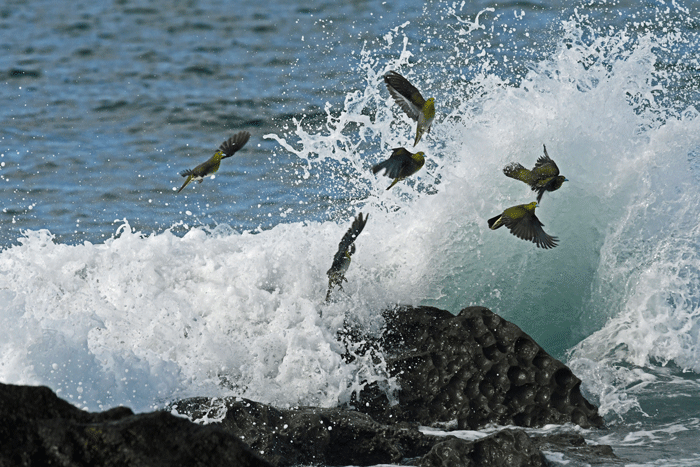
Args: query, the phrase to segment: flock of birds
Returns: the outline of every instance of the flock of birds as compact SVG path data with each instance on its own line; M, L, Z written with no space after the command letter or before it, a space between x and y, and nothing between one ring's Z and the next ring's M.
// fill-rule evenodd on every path
M505 225L516 237L535 243L540 248L548 249L557 246L558 239L547 234L542 230L543 225L535 215L535 210L545 192L558 190L567 179L560 172L555 162L549 156L544 145L544 155L539 157L533 169L529 170L520 164L515 162L509 164L502 170L506 176L527 183L532 190L537 192L537 201L507 208L500 214L488 220L488 226L493 231ZM392 98L407 115L417 123L414 146L429 132L435 116L435 98L424 99L420 91L401 75L394 71L389 71L384 77L385 84ZM329 280L326 302L330 300L333 291L336 287L342 290L342 282L346 281L345 274L349 267L355 250L354 242L366 225L368 218L360 212L341 240L331 267L327 272ZM250 137L250 133L242 130L223 143L210 159L192 169L185 170L180 173L186 180L177 192L179 193L192 181L202 182L204 178L215 173L219 169L221 160L232 156L246 144ZM412 153L403 147L393 148L391 156L386 160L372 167L373 174L384 169L384 175L394 179L387 189L391 189L396 183L418 172L425 163L425 152Z

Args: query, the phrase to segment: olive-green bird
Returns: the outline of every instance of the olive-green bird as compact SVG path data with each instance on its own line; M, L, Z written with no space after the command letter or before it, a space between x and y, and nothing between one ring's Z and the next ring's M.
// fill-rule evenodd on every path
M544 226L535 215L535 209L538 205L536 201L532 203L515 206L505 209L503 213L496 216L488 220L488 225L491 230L495 230L505 225L513 235L525 240L531 241L541 248L548 249L557 246L558 238L547 235L542 228Z
M246 131L241 131L222 143L219 148L210 159L194 168L182 171L180 175L187 178L184 183L178 191L179 194L190 182L194 180L201 183L204 177L211 175L218 171L221 160L232 156L246 144L250 137L250 133Z
M522 181L530 185L531 189L538 192L537 201L539 203L545 191L553 191L558 190L567 179L561 174L556 164L548 155L545 144L544 146L544 156L539 157L532 171L528 170L519 163L513 162L507 165L503 170L504 174L509 177Z
M380 170L385 169L384 175L394 179L390 186L386 189L389 190L398 182L415 173L421 169L425 163L424 152L412 153L402 147L394 148L390 158L372 167L372 171L375 175Z
M363 214L359 212L359 215L355 218L351 227L345 234L339 244L338 250L335 254L331 268L327 272L329 280L328 291L326 297L327 302L330 298L331 292L336 285L342 290L342 282L347 281L344 275L351 263L351 257L355 250L354 242L364 228L369 216L363 218Z
M398 73L394 71L389 71L384 77L385 83L390 94L403 111L412 119L417 122L417 128L414 146L419 142L424 133L429 133L432 124L435 116L435 101L433 97L425 100L417 88L412 85L408 80Z

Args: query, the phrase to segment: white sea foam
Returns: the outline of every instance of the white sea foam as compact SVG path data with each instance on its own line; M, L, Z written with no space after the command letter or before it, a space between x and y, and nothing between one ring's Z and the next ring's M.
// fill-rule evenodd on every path
M253 399L280 404L335 404L347 396L347 389L360 377L371 380L373 371L362 359L348 366L340 359L344 349L334 336L348 314L348 302L322 306L327 280L325 273L345 227L329 223L323 226L283 225L258 235L192 229L183 239L169 233L144 237L124 223L117 237L99 245L68 246L53 243L48 231L28 232L19 245L1 252L3 309L1 333L3 341L0 380L21 384L47 384L78 405L93 409L125 403L142 410L176 396L194 395L241 394ZM345 288L351 296L356 287L353 278L364 269L360 259L347 276L353 282ZM369 294L362 299L369 310L385 303ZM358 321L372 317L358 316Z
M586 382L586 387L600 398L601 412L622 414L631 409L641 410L630 390L630 385L644 385L655 379L654 374L640 368L672 363L684 370L700 372L700 312L698 308L700 296L700 269L698 235L700 231L700 194L698 190L695 154L700 146L700 121L694 108L690 107L681 115L664 119L663 124L640 121L638 133L620 161L615 175L606 188L608 192L605 210L615 209L613 216L607 216L608 223L591 287L590 301L586 307L600 324L600 328L574 347L569 354L570 364Z

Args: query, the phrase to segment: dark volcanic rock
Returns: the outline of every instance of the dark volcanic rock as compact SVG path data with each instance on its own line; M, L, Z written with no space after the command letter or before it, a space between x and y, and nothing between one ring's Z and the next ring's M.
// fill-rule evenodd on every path
M172 404L173 409L196 420L205 418L212 412L225 414L220 423L222 427L246 443L256 452L276 466L283 466L312 463L326 465L371 465L383 463L397 463L403 459L419 457L427 453L435 442L434 438L422 434L416 428L388 426L377 423L366 414L337 408L319 408L305 407L290 409L282 409L240 398L226 398L220 399L194 398Z
M472 442L450 437L434 445L430 452L418 461L416 465L420 467L447 467L458 466L462 467L503 466L537 467L550 465L543 454L545 450L564 454L564 464L574 460L583 465L588 465L602 463L615 464L620 461L608 445L588 445L583 437L576 433L565 433L529 436L522 430L505 429L496 433Z
M544 458L537 445L521 430L504 430L473 442L469 442L455 438L450 438L434 445L430 452L416 464L420 467L449 467L458 466L463 467L506 466L538 467L547 465Z
M365 414L334 408L326 409L307 407L280 409L241 398L207 398L199 397L173 403L170 408L195 420L219 419L222 428L249 444L251 448L272 464L279 467L308 464L334 466L388 464L417 465L423 467L472 466L507 466L538 467L547 465L542 451L543 447L551 451L561 452L589 464L603 454L608 462L616 459L609 446L588 446L581 435L575 434L530 437L522 430L505 429L475 441L468 441L451 436L432 436L421 433L416 426L405 424L390 426L379 424Z
M203 466L220 465L243 466L262 466L270 465L252 452L243 442L219 427L198 425L165 412L134 415L129 408L117 408L101 413L85 412L60 399L49 388L6 385L0 383L0 466L7 466L161 466L182 465Z
M363 466L389 463L427 467L466 466L496 467L509 466L536 467L546 465L542 449L558 452L586 463L592 463L602 455L611 462L616 459L609 446L589 446L579 434L561 434L529 437L523 430L506 429L474 441L469 441L450 436L433 436L424 434L414 426L406 423L390 426L377 423L365 414L336 408L304 408L282 409L240 398L193 398L173 403L170 408L195 420L221 420L217 424L249 445L253 450L275 466L308 465L340 466L353 465Z
M384 393L371 385L361 393L354 406L380 422L405 421L429 425L456 420L460 429L478 429L488 424L511 425L531 427L572 422L586 428L604 426L596 408L585 400L580 391L581 381L561 362L553 358L519 328L483 307L467 307L457 315L431 307L402 307L386 313L386 330L378 345L386 357L390 373L397 377L400 387L399 404L391 406Z
M558 433L540 436L532 436L532 442L542 451L550 451L564 454L567 459L572 459L579 462L584 465L597 464L615 464L621 461L614 453L612 449L609 445L588 445L582 435L575 433Z

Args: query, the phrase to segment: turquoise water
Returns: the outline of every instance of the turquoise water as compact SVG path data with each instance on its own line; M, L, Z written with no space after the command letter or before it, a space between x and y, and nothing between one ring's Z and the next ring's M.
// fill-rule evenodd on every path
M382 364L361 359L345 364L335 334L346 319L373 333L381 328L380 310L397 303L434 305L456 312L472 303L489 307L533 336L548 352L570 365L609 424L609 430L582 433L592 442L608 443L630 465L698 465L700 352L698 231L700 138L697 4L675 2L473 3L429 2L278 3L259 8L212 2L157 2L138 8L125 3L108 4L39 2L7 4L0 9L0 88L5 106L0 107L0 381L17 384L46 384L77 406L96 411L123 403L141 412L192 395L239 395L278 405L314 404L332 406L347 399L363 380L388 380ZM544 197L536 214L560 245L546 251L486 225L486 220L510 206L536 198L526 185L504 177L502 167L513 160L531 168L545 145L569 183ZM438 103L432 132L415 148L426 152L426 167L388 192L389 179L371 174L370 167L388 156L393 147L412 144L414 126L390 99L381 78L390 69L398 70ZM370 214L339 301L325 305L326 273L341 237L359 211ZM223 162L215 177L175 193L183 182L178 172L207 160L222 141L241 129L254 134L245 149Z

